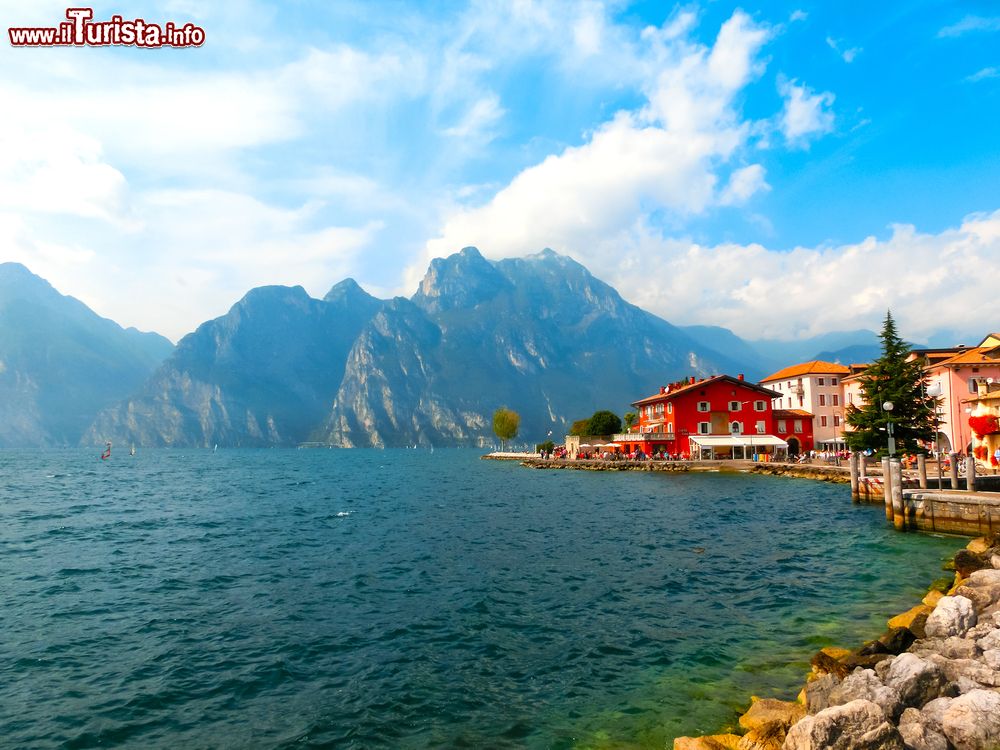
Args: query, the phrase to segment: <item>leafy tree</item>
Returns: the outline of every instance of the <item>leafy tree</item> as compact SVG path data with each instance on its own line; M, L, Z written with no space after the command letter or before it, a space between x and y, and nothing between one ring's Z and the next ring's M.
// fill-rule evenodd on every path
M554 441L550 440L543 443L536 444L535 448L536 452L541 453L548 453L553 451L555 447Z
M568 434L572 436L580 436L592 434L588 432L590 419L584 419L573 422L569 430Z
M847 408L846 423L854 429L845 433L846 442L852 450L873 449L881 454L887 451L887 426L891 419L896 445L896 454L922 452L917 440L932 441L934 434L934 412L937 400L927 395L926 381L922 361L918 359L907 360L911 349L899 336L890 311L888 312L881 332L882 355L868 366L859 379L864 405L852 405ZM893 406L891 413L883 409L884 402L891 402Z
M609 435L621 432L622 423L621 418L609 411L605 410L601 410L594 413L588 421L589 435Z
M500 407L495 412L493 416L493 430L504 446L508 440L513 439L517 434L519 427L520 419L520 415L516 412L505 407Z
M637 414L634 412L626 412L623 417L623 421L626 431L627 432L631 431L632 426L636 423L637 419Z

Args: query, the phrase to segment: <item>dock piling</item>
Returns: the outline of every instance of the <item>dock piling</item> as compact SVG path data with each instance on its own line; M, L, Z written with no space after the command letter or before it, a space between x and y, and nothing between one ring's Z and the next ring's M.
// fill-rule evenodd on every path
M859 454L855 452L851 454L849 461L851 492L852 501L856 503L860 501L859 476Z
M975 457L970 454L966 459L966 484L968 492L976 492L976 468Z
M893 522L892 489L892 478L890 468L890 459L885 456L882 460L883 492L883 498L885 507L886 519Z
M892 487L891 491L892 505L893 523L896 530L902 530L905 528L906 516L903 500L902 466L899 459L892 459L890 462L890 470Z
M954 491L959 489L958 466L958 455L955 451L949 454L950 464L950 473L951 487Z
M926 461L926 457L922 454L918 454L917 460L919 484L919 488L923 489L927 489L928 483Z

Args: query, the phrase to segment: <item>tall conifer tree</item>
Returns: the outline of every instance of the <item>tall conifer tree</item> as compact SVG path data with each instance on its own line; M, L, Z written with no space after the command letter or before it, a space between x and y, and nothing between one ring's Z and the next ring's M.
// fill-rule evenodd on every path
M870 449L883 455L887 450L887 425L891 419L896 443L896 454L923 452L917 441L933 441L936 399L928 396L922 360L918 357L908 361L911 349L899 336L891 312L887 313L881 333L882 355L870 365L859 378L864 405L852 405L847 408L846 423L854 430L844 433L849 448L856 451ZM885 411L882 405L887 402L894 404L891 412Z

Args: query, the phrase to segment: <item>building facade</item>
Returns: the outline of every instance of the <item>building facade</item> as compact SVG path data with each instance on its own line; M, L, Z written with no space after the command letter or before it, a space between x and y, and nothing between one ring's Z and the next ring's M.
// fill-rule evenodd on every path
M787 444L773 434L775 425L772 403L777 395L774 391L744 380L743 376L719 375L701 380L692 378L662 387L658 393L634 402L639 420L630 433L615 435L613 439L626 453L641 449L647 456L661 453L673 458L737 458L784 453Z
M836 446L843 445L844 419L845 407L842 380L851 375L851 369L843 365L818 360L814 360L785 368L763 379L760 384L775 391L779 394L774 400L773 409L804 411L811 415L814 445L804 449L832 449Z

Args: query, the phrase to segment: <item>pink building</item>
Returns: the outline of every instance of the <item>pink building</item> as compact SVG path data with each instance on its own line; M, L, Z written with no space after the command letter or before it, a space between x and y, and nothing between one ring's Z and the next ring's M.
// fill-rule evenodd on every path
M971 404L978 396L980 383L991 383L1000 382L1000 334L990 334L976 347L958 348L952 356L936 360L930 358L926 369L929 388L933 394L938 386L941 392L939 435L941 449L966 454L973 437L968 421L973 409Z

